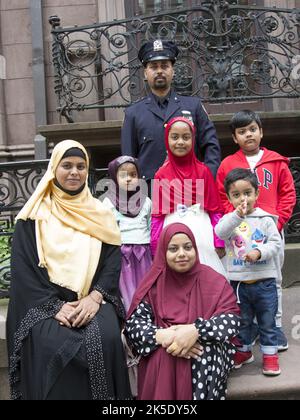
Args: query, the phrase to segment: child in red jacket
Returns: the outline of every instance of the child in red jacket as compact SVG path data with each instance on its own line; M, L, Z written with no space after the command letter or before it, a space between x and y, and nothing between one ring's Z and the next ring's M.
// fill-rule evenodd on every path
M282 237L282 264L284 253L284 244L283 227L289 220L292 215L294 207L296 203L296 195L293 178L288 166L290 160L273 151L259 147L263 136L262 123L257 113L249 110L245 110L239 112L234 115L230 123L233 139L240 148L236 153L225 158L220 165L217 175L217 184L225 213L233 212L235 210L229 201L224 188L224 182L225 178L230 171L236 168L249 168L256 173L259 183L259 196L256 203L256 206L271 214L278 216L278 229ZM278 312L276 318L276 322L278 334L278 351L287 350L288 346L287 340L281 328L282 306L282 291L281 286L282 280L278 279L277 283L278 299Z

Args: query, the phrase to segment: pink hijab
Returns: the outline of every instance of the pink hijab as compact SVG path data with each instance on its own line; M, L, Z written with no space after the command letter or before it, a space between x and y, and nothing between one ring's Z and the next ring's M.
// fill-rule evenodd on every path
M177 117L169 121L165 129L165 143L168 154L168 158L161 168L156 173L153 188L153 213L157 216L166 214L163 203L170 203L169 210L167 213L173 213L176 209L178 204L184 204L188 206L201 202L204 206L204 210L208 212L221 212L221 205L219 200L219 196L213 175L208 167L197 159L194 151L195 141L195 128L192 122L183 117ZM169 144L169 133L173 125L178 122L183 122L189 126L192 134L193 146L190 152L185 157L177 157L171 152ZM178 184L173 193L169 197L169 191L162 188L158 181L166 180L170 182L177 180ZM204 197L197 197L197 181L203 180L204 184ZM182 197L185 197L184 203L182 203ZM188 179L190 183L185 183Z
M163 230L152 267L135 293L132 304L129 310L128 317L133 313L141 301L146 301L151 305L154 318L153 323L160 327L166 328L172 325L193 323L199 317L207 320L214 316L227 313L239 314L239 309L236 303L236 298L232 289L225 278L207 266L200 264L198 254L195 264L187 273L181 274L174 271L169 268L166 261L166 254L168 245L172 237L179 233L184 233L190 238L196 251L197 249L194 237L191 231L185 224L175 223L169 225ZM144 400L192 400L192 392L191 360L171 356L160 346L149 356L142 358L139 365L138 386L138 398Z

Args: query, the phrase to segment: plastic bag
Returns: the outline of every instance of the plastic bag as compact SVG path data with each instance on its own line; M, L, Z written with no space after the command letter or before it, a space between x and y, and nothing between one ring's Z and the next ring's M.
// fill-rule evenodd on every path
M129 347L125 336L123 332L122 331L121 336L125 352L127 365L131 390L133 397L137 397L137 381L138 371L137 373L138 366L137 366L140 360L141 356L135 356L132 351L130 347Z

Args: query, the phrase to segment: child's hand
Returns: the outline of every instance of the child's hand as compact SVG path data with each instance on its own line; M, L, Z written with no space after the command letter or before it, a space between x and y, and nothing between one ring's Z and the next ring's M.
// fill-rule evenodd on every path
M247 202L246 200L242 202L236 209L236 211L239 216L243 218L244 217L247 215Z
M247 254L246 254L244 258L246 262L254 262L258 261L261 257L261 252L257 249L251 251Z

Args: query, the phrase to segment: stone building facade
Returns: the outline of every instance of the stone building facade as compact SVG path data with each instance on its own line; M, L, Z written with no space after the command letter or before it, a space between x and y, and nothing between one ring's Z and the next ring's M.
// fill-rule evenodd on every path
M34 157L34 138L38 130L37 127L63 123L67 122L56 112L56 97L54 92L53 71L51 52L51 28L48 22L49 15L58 15L64 27L78 25L86 25L98 22L104 22L131 16L137 13L148 13L195 4L200 4L201 0L22 0L0 0L0 161L30 159ZM95 110L93 115L82 113L78 116L78 122L106 120L106 121L117 120L121 123L123 116L123 111L110 109L103 112ZM282 99L271 101L261 102L259 110L264 111L291 111L299 109L299 101ZM276 6L289 8L300 7L300 0L276 0ZM238 4L253 4L269 6L274 6L274 0L239 0ZM209 112L216 114L222 114L229 111L222 106L217 107L208 107Z

